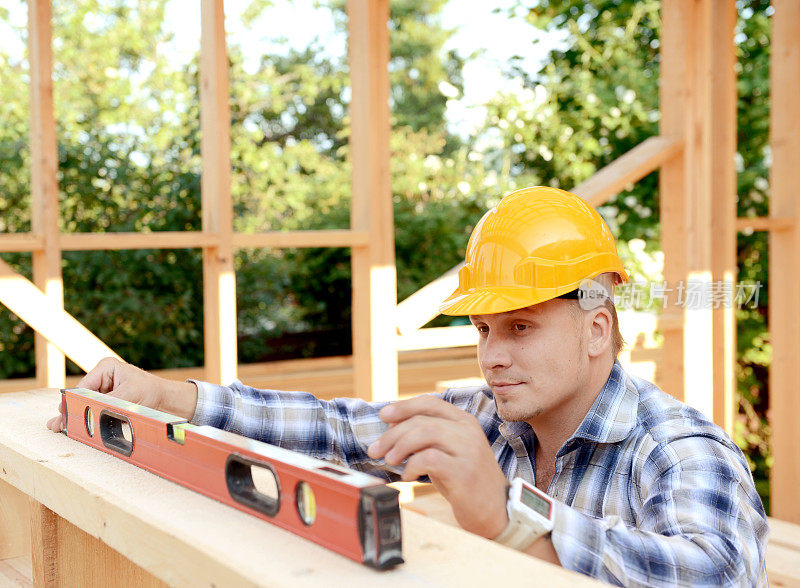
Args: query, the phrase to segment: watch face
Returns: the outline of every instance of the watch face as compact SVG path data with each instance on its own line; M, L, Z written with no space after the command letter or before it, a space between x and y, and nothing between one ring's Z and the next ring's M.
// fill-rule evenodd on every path
M539 514L546 518L550 518L550 513L551 503L540 496L529 488L522 484L520 498L521 502Z

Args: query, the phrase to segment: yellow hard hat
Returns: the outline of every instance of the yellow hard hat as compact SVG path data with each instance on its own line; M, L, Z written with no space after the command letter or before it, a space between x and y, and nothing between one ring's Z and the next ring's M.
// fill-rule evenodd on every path
M608 272L617 273L616 283L628 282L628 277L617 254L614 239L607 225L597 211L578 196L560 189L545 187L530 187L513 192L502 199L499 204L484 215L471 234L467 247L465 264L459 272L459 288L440 305L440 312L447 315L493 314L523 308L572 292L578 288L583 280Z

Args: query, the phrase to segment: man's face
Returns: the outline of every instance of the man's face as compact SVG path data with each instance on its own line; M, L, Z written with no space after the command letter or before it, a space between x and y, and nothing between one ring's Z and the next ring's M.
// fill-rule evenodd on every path
M531 421L549 414L560 413L574 403L583 386L588 363L579 314L569 307L577 303L572 300L554 299L523 309L496 314L471 315L470 319L479 331L478 356L483 375L493 392L499 416L508 421Z

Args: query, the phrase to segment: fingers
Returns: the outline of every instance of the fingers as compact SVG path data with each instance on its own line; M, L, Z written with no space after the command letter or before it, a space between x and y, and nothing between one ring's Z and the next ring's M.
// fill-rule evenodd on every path
M423 415L418 415L396 424L388 430L368 448L368 455L376 460L383 457L388 465L397 465L414 453L428 447L435 447L444 452L452 455L456 452L449 447L461 436L457 428L449 420Z
M467 415L464 411L449 403L431 394L425 394L409 399L391 403L382 408L379 414L381 420L390 424L402 421L416 415L424 415L456 421L464 420Z
M108 393L114 389L115 379L115 373L119 366L124 365L118 359L108 357L102 360L79 381L78 387L97 391L103 393Z
M61 432L63 428L63 412L64 408L62 403L59 401L58 408L59 414L55 417L48 420L46 426L54 432Z
M423 476L428 475L432 481L438 481L440 471L446 466L445 462L453 458L437 448L428 448L413 455L409 458L403 471L401 477L402 481L407 482L414 481Z
M60 414L57 416L52 418L47 421L47 427L52 431L57 433L62 431L63 426L62 425L62 417Z

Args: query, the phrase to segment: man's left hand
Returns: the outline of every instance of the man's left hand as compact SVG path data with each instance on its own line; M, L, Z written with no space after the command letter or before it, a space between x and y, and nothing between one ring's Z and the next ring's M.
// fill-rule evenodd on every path
M368 454L373 459L384 458L388 465L397 465L407 459L402 477L403 481L412 481L427 474L436 488L448 501L458 522L464 529L488 538L493 538L500 534L508 523L506 504L507 481L494 456L483 430L474 416L432 395L424 395L387 405L378 413L381 419L390 424L390 429L369 447Z

